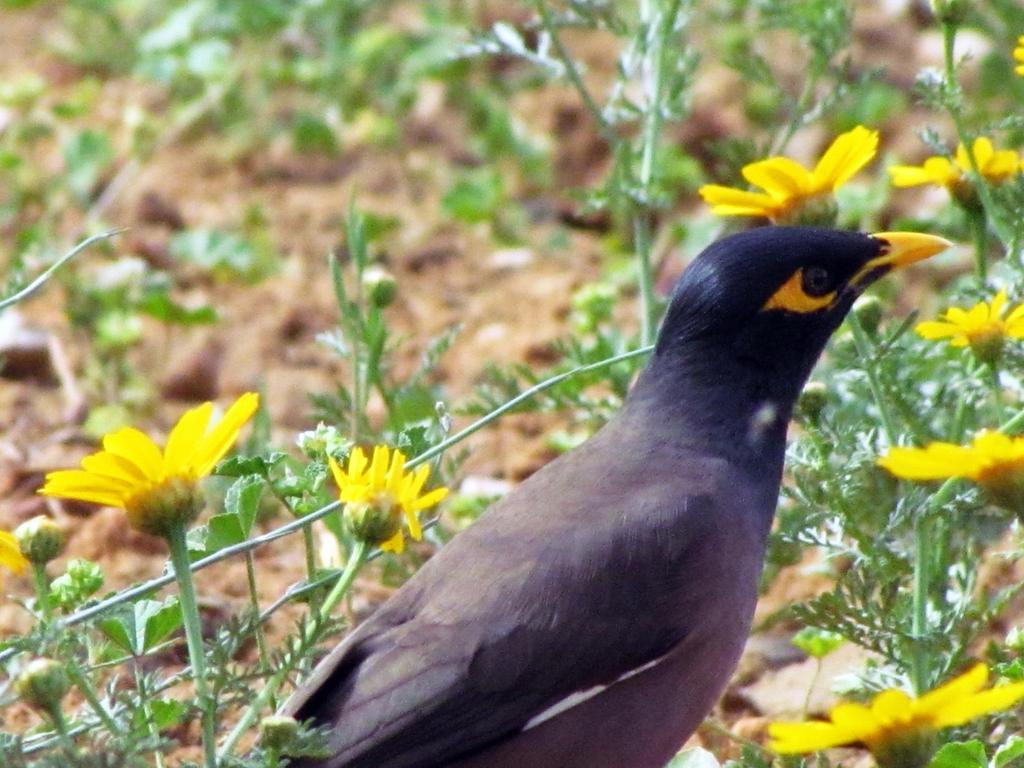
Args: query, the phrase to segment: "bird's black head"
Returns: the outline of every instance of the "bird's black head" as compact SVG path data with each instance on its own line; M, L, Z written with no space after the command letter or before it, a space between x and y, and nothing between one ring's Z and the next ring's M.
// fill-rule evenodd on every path
M664 408L671 408L673 392L689 400L700 398L703 402L688 405L706 409L712 419L732 413L749 419L748 409L764 406L784 420L825 345L865 287L889 272L942 251L951 244L938 237L911 233L882 233L874 235L813 228L763 227L724 238L703 251L686 270L676 288L660 332L654 356L641 389L658 398Z

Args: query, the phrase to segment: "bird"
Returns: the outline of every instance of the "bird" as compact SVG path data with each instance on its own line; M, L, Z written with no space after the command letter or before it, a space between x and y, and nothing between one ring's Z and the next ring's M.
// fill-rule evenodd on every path
M443 547L410 579L327 655L285 704L282 713L327 729L329 757L293 759L292 768L663 768L713 708L737 664L752 622L766 542L780 491L788 423L798 397L828 340L864 289L886 274L950 248L951 243L937 236L908 232L865 233L816 228L766 226L737 233L714 242L687 266L673 292L651 356L615 416L589 440L539 469Z

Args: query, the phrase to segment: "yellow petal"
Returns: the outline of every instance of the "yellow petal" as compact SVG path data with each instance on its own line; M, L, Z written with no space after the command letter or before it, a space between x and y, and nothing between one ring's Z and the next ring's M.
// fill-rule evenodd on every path
M328 465L331 473L340 492L342 491L349 485L348 478L344 472L333 457L328 457Z
M769 727L770 749L779 754L800 754L814 752L851 743L858 740L847 731L831 723L819 722L810 722L806 723L772 723Z
M213 410L213 403L207 402L189 410L181 416L170 432L164 452L164 468L167 476L184 476L190 466L190 462L198 447L201 439L208 429Z
M879 139L879 132L870 130L863 126L859 126L837 137L819 161L814 170L814 182L816 190L836 189L844 184L865 166L875 155Z
M943 685L923 695L916 704L916 709L921 712L936 712L981 690L986 684L988 677L988 671L985 664L977 664L966 672Z
M401 492L403 482L404 470L406 458L400 450L395 449L392 455L387 481L387 488L391 491L393 496L398 496Z
M370 481L374 489L379 490L385 488L386 476L389 464L390 453L388 447L381 445L377 445L374 450L372 462L370 469Z
M381 550L392 552L399 554L404 551L404 535L401 530L392 537L379 545Z
M163 478L163 457L159 448L148 435L134 428L128 427L116 431L104 437L102 443L105 450L122 458L135 465L144 476L154 482L160 482Z
M783 201L813 193L813 178L810 172L797 162L785 157L775 157L745 165L741 173L747 181L766 190L773 199Z
M445 498L449 494L449 489L445 487L440 487L409 503L409 509L416 511L426 509L435 505Z
M29 563L27 559L23 556L21 552L15 536L9 532L0 530L0 564L16 574L20 574L28 567Z
M361 477L367 466L368 460L361 447L356 446L350 453L348 467L348 478L352 481L358 481Z
M82 470L60 470L48 474L45 482L39 493L46 496L75 499L115 507L123 507L125 498L122 492L122 486L110 480Z
M998 687L972 695L962 699L949 702L947 706L935 715L933 722L937 728L960 725L966 723L983 715L1007 709L1014 704L1024 698L1024 683L1016 683Z
M413 509L405 508L404 512L410 537L417 541L422 540L422 527L418 517L418 513Z
M133 488L146 487L151 485L152 481L142 473L138 467L126 459L106 451L103 451L84 457L81 464L82 469L91 474L100 476L115 482L127 492Z
M925 321L915 325L915 332L924 339L931 340L946 338L960 333L959 327L951 323L939 321Z
M904 188L928 184L934 181L923 167L913 166L899 165L897 166L891 166L887 169L893 185L900 188Z
M884 726L906 723L910 720L912 700L910 696L902 690L891 689L882 692L875 696L871 704L871 710L879 725Z
M712 206L712 212L717 215L727 216L732 215L761 216L772 217L778 210L778 203L769 195L762 193L758 193L717 185L705 185L698 190L705 202Z
M231 405L220 420L209 433L201 437L191 460L189 469L198 477L203 477L210 473L215 465L222 459L236 442L241 430L259 408L259 396L255 393L245 393Z
M965 471L970 471L976 464L972 459L971 451L964 447L948 443L932 443L926 449L910 448L892 448L888 454L877 461L878 465L898 477L913 480L933 480L965 476Z

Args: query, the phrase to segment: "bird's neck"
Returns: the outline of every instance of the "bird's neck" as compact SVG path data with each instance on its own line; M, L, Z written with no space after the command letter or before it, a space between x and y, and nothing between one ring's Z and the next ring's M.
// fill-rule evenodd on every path
M747 359L723 354L720 345L705 349L694 343L684 353L675 350L656 353L630 393L625 410L627 417L638 418L664 439L678 441L718 455L776 481L781 476L787 426L797 397L809 371L774 371Z

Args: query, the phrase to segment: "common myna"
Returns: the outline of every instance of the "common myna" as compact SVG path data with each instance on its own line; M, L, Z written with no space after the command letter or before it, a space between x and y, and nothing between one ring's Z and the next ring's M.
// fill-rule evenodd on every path
M951 246L939 237L908 233L864 234L820 229L768 227L726 237L709 247L686 269L673 295L652 357L616 417L584 444L535 473L448 544L322 662L286 705L286 713L330 728L331 758L293 762L305 768L662 768L707 715L733 671L748 635L766 541L778 498L788 423L795 401L828 339L864 288L891 270L924 259Z

